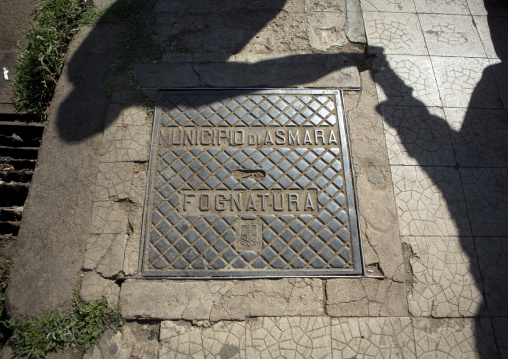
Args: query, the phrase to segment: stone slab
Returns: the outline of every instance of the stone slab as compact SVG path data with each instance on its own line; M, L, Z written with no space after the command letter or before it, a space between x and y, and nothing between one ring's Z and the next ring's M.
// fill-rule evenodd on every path
M413 323L416 352L418 358L497 358L495 338L490 318L464 319L455 319L413 318Z
M417 12L421 13L454 14L469 15L470 13L467 0L453 0L439 5L443 6L434 6L437 4L432 0L415 0L415 4Z
M362 92L352 91L344 91L344 102L354 168L360 218L360 227L362 231L362 243L367 275L383 275L388 279L403 283L405 279L404 267L402 258L398 219L384 133L384 124L379 112L376 85L368 71L361 72Z
M150 184L145 207L144 244L142 276L267 276L361 274L362 270L355 202L340 93L336 91L245 90L231 91L162 91L159 96L153 132L151 158L149 169Z
M385 316L399 317L408 316L408 306L406 296L406 287L405 283L396 282L388 279L382 280L365 278L363 279L329 279L326 283L326 313L331 316L336 317L349 317L370 316L374 317Z
M190 320L208 320L212 321L227 320L244 320L249 317L264 316L318 316L324 314L323 302L324 298L324 292L322 282L316 279L282 279L280 280L230 281L162 281L128 280L122 284L120 295L120 305L122 316L127 319Z
M88 351L83 357L83 359L110 359L114 358L123 359L133 358L142 359L148 359L159 358L159 343L157 339L158 325L152 325L132 323L125 323L119 331L115 333L111 330L107 330L100 339L97 345Z
M79 294L80 299L84 301L89 302L97 300L106 299L109 306L114 307L118 306L120 288L114 281L105 279L93 272L89 272L84 274Z
M409 259L413 277L411 290L408 296L409 309L412 315L419 317L473 317L482 313L483 296L479 289L482 285L473 242L473 238L463 237L459 238L453 237L408 237L403 239L410 246L412 255Z
M226 62L217 61L213 57L196 54L192 57L196 63L178 62L182 55L166 55L163 63L138 65L134 70L138 81L142 88L180 88L206 87L227 88L231 87L266 88L285 88L298 87L321 88L360 88L359 73L350 57L342 54L298 54L282 56L262 55L236 55L237 62L230 61Z
M415 8L414 1L406 0L396 0L388 2L384 0L361 0L361 4L363 12L396 12L400 13L415 12Z
M486 57L485 51L482 44L471 15L449 15L427 14L419 14L418 16L423 32L430 56L444 56L479 57Z
M95 270L104 277L109 278L115 277L122 271L127 240L127 235L122 233L118 234L108 234L90 235L87 240L84 254L83 269L88 270Z
M482 278L487 311L492 316L506 317L508 314L508 309L506 306L506 298L508 298L508 264L507 260L508 248L508 238L504 237L477 237L475 240L475 246ZM506 341L506 334L503 339Z
M331 357L331 345L330 318L326 317L280 317L276 318L259 318L249 321L247 325L246 338L246 358L307 358L311 359Z
M361 12L360 0L346 0L346 16L347 20L346 27L346 35L349 40L354 43L359 43L366 44L366 37L362 11Z
M190 325L188 322L178 322L162 321L160 329L160 340L161 342L159 355L162 358L174 359L179 358L203 358L207 357L214 358L245 358L245 322L219 322L208 328L202 328Z
M242 53L290 53L294 51L312 52L319 49L324 42L333 47L335 52L348 42L344 32L346 20L346 8L344 0L326 1L263 1L248 3L229 1L222 1L219 6L207 6L207 2L199 2L189 5L180 0L168 3L159 2L155 9L155 33L160 42L176 41L192 52L220 53L224 55ZM330 15L333 23L319 21ZM312 37L319 40L318 47Z
M332 319L331 323L332 327L332 342L333 358L353 358L359 356L367 358L416 358L412 323L411 318L405 317L396 318L392 317L370 318L359 317L361 318L346 318Z
M491 71L497 66L491 66L489 59L483 58L445 57L433 56L431 60L441 99L444 107L460 107L472 109L478 108L487 109L499 109L503 108L503 104L501 95L498 89L494 84L500 79L500 74Z

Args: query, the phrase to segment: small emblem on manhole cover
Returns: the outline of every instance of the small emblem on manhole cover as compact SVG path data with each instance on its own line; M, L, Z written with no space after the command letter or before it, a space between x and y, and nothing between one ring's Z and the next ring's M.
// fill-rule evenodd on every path
M259 219L248 220L238 219L236 225L236 231L235 246L237 251L262 251L262 221Z
M159 92L153 131L149 169L149 184L146 198L141 255L141 275L146 276L266 276L360 274L362 265L354 191L349 160L347 139L339 91L311 90L233 90L198 90L178 91Z

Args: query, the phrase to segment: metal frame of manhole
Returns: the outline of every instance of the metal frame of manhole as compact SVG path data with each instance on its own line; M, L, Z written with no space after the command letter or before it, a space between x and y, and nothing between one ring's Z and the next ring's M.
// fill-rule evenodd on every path
M357 201L351 164L342 94L341 90L279 89L167 89L158 92L154 119L142 229L138 272L142 278L210 278L291 277L306 276L317 277L358 276L365 275L357 209Z

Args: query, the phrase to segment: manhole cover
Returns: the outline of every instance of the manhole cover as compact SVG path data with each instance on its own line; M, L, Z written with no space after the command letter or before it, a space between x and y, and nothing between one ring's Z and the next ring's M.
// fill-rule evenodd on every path
M340 91L316 90L187 90L159 92L153 131L149 173L149 185L145 206L141 270L143 276L176 277L207 276L274 276L362 274L362 265L354 194L348 152L348 147Z

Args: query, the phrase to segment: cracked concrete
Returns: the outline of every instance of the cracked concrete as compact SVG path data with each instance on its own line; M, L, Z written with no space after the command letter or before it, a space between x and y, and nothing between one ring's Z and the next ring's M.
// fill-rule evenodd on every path
M120 297L120 306L124 317L130 319L146 319L150 318L166 320L166 319L209 320L213 322L221 320L244 320L249 317L286 315L291 316L304 316L321 315L324 311L323 305L324 297L322 281L315 279L282 279L278 280L232 281L186 281L182 282L170 281L153 281L127 280L122 286Z
M326 313L333 317L384 316L396 317L397 316L408 316L408 309L406 295L406 288L405 283L397 282L386 279L385 280L373 279L329 279L326 283L326 293L327 297L326 308Z

